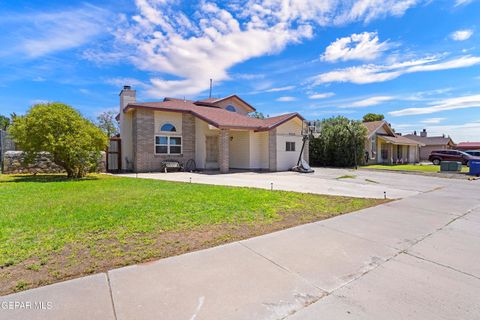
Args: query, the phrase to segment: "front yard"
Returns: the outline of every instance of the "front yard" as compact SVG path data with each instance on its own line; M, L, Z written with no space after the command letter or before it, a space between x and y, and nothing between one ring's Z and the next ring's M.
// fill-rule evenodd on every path
M382 200L326 196L280 191L171 182L155 180L112 177L105 175L95 175L79 180L71 180L55 175L25 176L1 175L0 180L0 295L130 264L166 257L266 233L326 218L379 204Z
M436 173L440 172L440 166L438 165L422 165L407 164L403 165L369 165L362 168L371 169L385 170L404 171L427 172ZM462 166L462 173L468 173L469 169L467 166Z

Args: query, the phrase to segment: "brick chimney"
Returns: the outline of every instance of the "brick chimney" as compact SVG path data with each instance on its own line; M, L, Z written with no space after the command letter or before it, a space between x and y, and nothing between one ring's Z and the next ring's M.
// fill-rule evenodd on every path
M130 85L124 85L119 95L120 97L120 114L124 113L122 112L127 104L136 102L136 90L132 90Z
M427 133L426 129L423 129L421 133L420 134L421 137L427 137Z
M132 113L124 113L123 110L128 104L136 102L136 90L132 90L131 86L125 85L119 94L120 98L120 119L119 123L120 131L121 142L122 162L121 166L122 170L133 170L133 163L134 159L133 150L133 126Z

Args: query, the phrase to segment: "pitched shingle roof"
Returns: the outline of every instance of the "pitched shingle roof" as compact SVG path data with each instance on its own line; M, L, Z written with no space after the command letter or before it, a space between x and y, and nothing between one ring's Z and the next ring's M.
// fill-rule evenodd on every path
M258 131L265 131L270 130L287 121L296 117L302 120L305 120L299 113L290 113L274 117L263 119L259 119L233 112L231 112L215 106L205 106L204 104L187 100L167 98L162 102L137 102L132 104L128 104L124 109L124 113L131 109L145 108L162 111L179 112L190 113L197 117L218 128L241 129L246 129Z
M393 144L400 145L422 145L423 147L423 144L414 140L406 138L407 137L397 135L395 136L384 136L382 135L378 137L389 142Z
M379 121L375 121L367 122L363 122L363 124L367 129L367 136L369 137L379 129L385 125L387 125L390 129L391 132L394 136L394 133L387 122L383 120Z
M457 144L457 148L464 149L464 150L471 149L480 149L480 142L462 142Z
M426 137L422 137L417 135L411 134L408 134L403 136L416 141L417 141L427 146L432 145L448 145L449 143L454 144L454 143L451 138L447 137L438 136Z
M209 98L195 101L194 103L198 105L213 105L225 100L233 98L235 98L242 102L245 106L250 109L251 113L252 112L257 110L247 102L241 98L237 95L233 94L235 95L231 95L221 98Z

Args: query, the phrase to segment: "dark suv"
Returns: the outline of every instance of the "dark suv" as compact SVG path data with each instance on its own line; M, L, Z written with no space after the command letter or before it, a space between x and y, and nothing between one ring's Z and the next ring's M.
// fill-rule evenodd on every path
M437 151L432 151L429 157L429 161L433 162L433 164L438 165L443 161L455 161L460 162L465 165L469 166L469 161L472 160L480 160L480 157L471 155L465 152L456 150L439 150Z
M480 150L466 150L465 152L470 155L477 157L480 157Z

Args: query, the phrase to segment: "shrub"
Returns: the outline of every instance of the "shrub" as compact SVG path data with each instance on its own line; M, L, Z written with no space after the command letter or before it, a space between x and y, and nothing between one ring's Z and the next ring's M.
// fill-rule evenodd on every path
M346 167L354 166L355 162L355 149L357 157L357 165L363 161L367 131L366 127L359 121L352 121L344 117L339 116L325 119L321 122L321 132L318 138L310 139L310 160L312 165L323 166Z
M30 164L40 152L46 151L51 154L54 162L66 170L68 177L84 177L90 170L96 166L102 150L106 149L107 139L105 134L91 122L83 117L79 112L70 106L60 103L49 103L45 104L37 104L31 107L26 115L15 117L13 123L9 128L9 132L19 148L26 153L25 161Z

